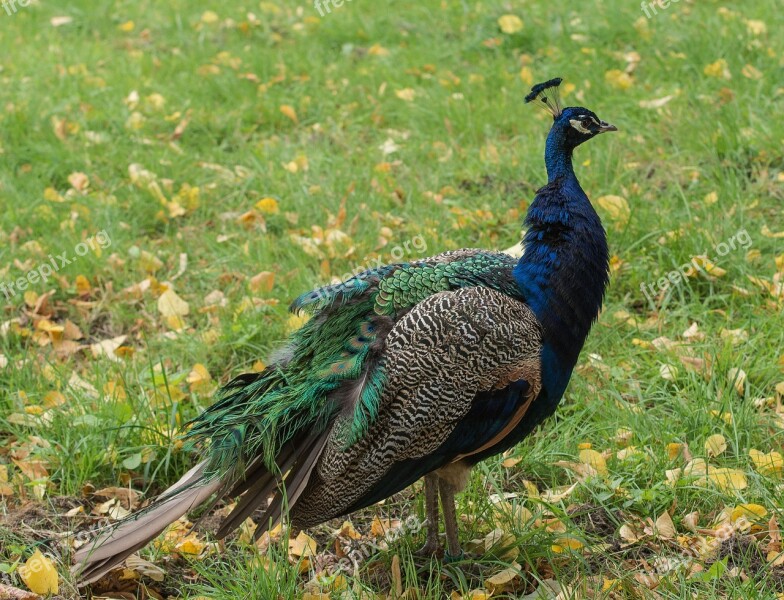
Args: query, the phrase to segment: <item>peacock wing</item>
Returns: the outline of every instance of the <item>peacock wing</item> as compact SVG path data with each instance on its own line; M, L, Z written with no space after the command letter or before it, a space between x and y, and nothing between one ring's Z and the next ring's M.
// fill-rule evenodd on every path
M485 450L505 436L523 417L540 390L541 329L532 311L521 301L486 287L468 287L431 295L402 316L386 337L384 356L385 382L377 417L365 436L348 448L340 444L341 423L339 417L315 473L317 478L296 512L303 523L316 522L318 516L335 516L369 505L406 487L428 472Z

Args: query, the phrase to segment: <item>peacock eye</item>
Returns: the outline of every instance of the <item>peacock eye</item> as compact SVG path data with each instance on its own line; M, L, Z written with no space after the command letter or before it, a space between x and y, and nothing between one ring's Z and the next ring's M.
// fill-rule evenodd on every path
M589 118L585 118L581 120L581 125L587 129L588 128L592 125L592 120Z

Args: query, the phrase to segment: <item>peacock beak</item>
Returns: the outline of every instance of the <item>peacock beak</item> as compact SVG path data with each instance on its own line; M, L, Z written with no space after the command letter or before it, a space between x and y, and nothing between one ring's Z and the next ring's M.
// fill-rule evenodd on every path
M598 133L601 133L613 131L618 131L617 127L613 125L603 121L601 121L599 126L598 129Z

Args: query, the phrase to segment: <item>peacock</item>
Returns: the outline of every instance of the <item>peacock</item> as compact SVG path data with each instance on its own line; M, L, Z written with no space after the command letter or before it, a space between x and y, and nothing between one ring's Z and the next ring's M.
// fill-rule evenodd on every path
M257 537L287 515L293 529L304 529L372 505L423 479L428 532L421 552L454 560L462 556L454 498L466 485L472 466L517 444L556 410L590 329L599 313L609 277L607 240L600 220L575 175L571 158L575 148L600 133L618 130L584 107L561 107L558 78L535 85L524 99L548 109L554 120L544 147L548 183L538 190L525 218L522 258L480 249L448 251L429 258L370 269L340 283L316 289L293 300L290 310L311 316L274 355L265 371L237 376L220 391L215 403L192 421L184 438L201 450L203 460L146 507L103 532L75 554L75 570L83 583L93 582L161 533L169 524L197 507L208 508L223 500L238 500L215 534L221 539L259 510ZM446 549L439 537L439 496L444 522Z

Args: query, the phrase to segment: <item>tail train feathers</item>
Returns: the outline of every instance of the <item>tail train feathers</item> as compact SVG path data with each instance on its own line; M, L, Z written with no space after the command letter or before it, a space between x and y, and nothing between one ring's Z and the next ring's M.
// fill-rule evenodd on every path
M236 484L226 496L230 498L241 498L232 511L224 520L215 534L217 538L221 539L238 527L261 505L272 495L280 482L281 478L267 469L261 457L257 457L248 466L245 477ZM277 463L278 469L277 473L284 474L292 467L297 457L296 441L294 440L285 444L278 457Z
M289 510L295 505L309 483L310 477L325 448L328 437L328 432L324 432L309 441L308 446L299 453L298 458L287 475L283 483L285 494L281 493L276 494L260 520L254 535L254 539L258 540L264 531L280 522L286 504Z
M170 524L211 496L221 484L221 480L205 481L203 477L206 462L202 462L189 471L176 483L165 491L152 505L114 526L108 531L101 534L91 543L78 550L74 557L75 566L73 570L85 584L94 582L134 552L156 537Z
M222 497L232 498L240 496L239 502L217 530L216 537L222 538L241 525L258 507L266 507L264 515L259 521L256 533L257 538L271 526L275 526L281 520L285 506L292 508L305 489L315 466L324 449L328 436L327 431L292 440L283 447L277 461L278 469L274 472L268 471L260 457L250 462L243 478L233 486L221 479L205 477L209 461L198 464L157 498L150 506L118 523L76 552L72 571L80 580L80 585L93 583L164 531L167 526L216 495L213 507ZM273 496L272 502L266 506L269 496ZM286 475L282 482L279 474ZM285 494L278 488L282 485Z
M292 508L309 482L311 474L326 445L328 434L325 432L314 436L309 436L303 440L295 439L286 444L281 453L278 464L280 473L287 474L282 483L285 493L275 493L277 488L281 483L279 479L266 470L258 478L246 477L243 482L234 488L232 495L242 494L238 503L221 525L216 534L220 540L237 527L258 508L264 506L269 496L274 497L259 520L255 535L256 540L271 527L275 526L281 520L285 504Z

